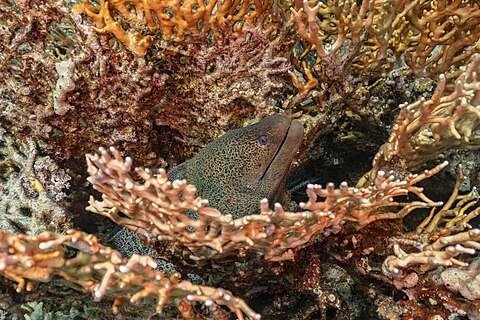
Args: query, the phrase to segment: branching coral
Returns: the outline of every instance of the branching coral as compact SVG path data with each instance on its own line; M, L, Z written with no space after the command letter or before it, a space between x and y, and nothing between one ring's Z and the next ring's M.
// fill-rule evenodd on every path
M434 207L430 213L421 224L418 225L416 229L416 233L426 235L434 233L442 233L449 232L449 233L462 231L468 228L473 228L470 224L476 217L480 215L480 207L478 206L480 197L477 188L473 187L469 193L464 195L459 195L459 189L464 180L462 166L459 166L458 177L451 195L447 202L437 211Z
M100 145L118 145L151 166L159 155L175 162L190 157L203 146L226 131L278 111L291 86L289 71L288 50L294 43L287 35L287 26L282 25L270 11L268 2L246 1L237 8L238 2L222 2L214 8L209 26L205 25L196 33L184 31L184 39L163 39L152 44L146 56L135 55L123 48L120 40L94 31L91 18L71 11L70 3L57 3L47 0L31 7L29 3L16 4L12 1L0 4L0 43L2 47L0 73L4 85L0 86L1 120L14 135L30 136L45 143L46 149L58 159L72 159ZM127 20L142 33L146 26L135 14L114 14L118 10L110 6L109 11L115 22L123 25ZM192 28L203 13L206 22L207 9L201 11L193 2L189 4L194 20L188 23ZM158 139L158 131L172 139ZM185 10L188 4L176 3ZM175 16L176 21L187 17ZM123 3L125 9L131 3ZM185 119L196 119L193 123ZM172 33L178 29L172 26Z
M479 7L475 1L400 1L396 0L380 1L371 0L355 1L328 0L330 1L296 1L292 13L298 27L299 43L294 49L291 61L296 70L291 75L299 94L286 103L288 108L303 102L309 106L305 122L313 122L314 128L305 131L312 131L306 145L311 144L317 137L316 133L330 124L324 112L331 113L336 123L345 121L344 128L353 125L354 119L339 121L339 117L345 118L344 112L350 112L355 116L372 122L363 129L357 130L356 135L373 136L390 124L378 120L379 113L392 111L393 106L377 104L379 97L374 95L374 88L387 86L386 72L401 72L401 81L412 81L413 77L425 76L436 79L444 72L448 86L462 71L458 70L479 50L480 21L478 17ZM343 131L341 126L335 130L340 139L351 140L355 138L348 134L344 136L338 133ZM321 113L323 117L316 115L312 110L329 110ZM412 99L409 94L400 99Z
M386 1L364 0L358 5L353 1L331 1L319 2L314 7L310 3L297 1L293 14L298 26L298 34L310 45L304 45L305 52L297 56L297 60L304 61L308 51L315 50L316 61L312 68L320 81L330 81L344 77L350 74L362 78L367 75L378 75L393 68L395 61L400 61L403 57L405 62L415 73L435 77L447 71L453 66L458 66L480 50L478 45L480 26L479 5L474 1L448 1L444 0L434 1L417 0L409 1L390 0Z
M475 286L466 286L465 281L469 276L474 283L478 272L477 262L468 268L452 268L455 267L465 267L469 266L467 255L475 255L480 248L480 228L464 231L472 227L469 223L480 214L479 197L476 188L466 195L459 195L459 187L464 178L460 166L458 178L451 196L437 213L435 207L417 228L415 233L407 233L399 239L393 239L394 243L393 247L394 255L386 258L383 264L383 272L388 276L404 280L414 275L417 279L413 285L414 287L418 278L416 271L408 274L406 270L415 269L422 273L441 266L448 268L440 273L441 279L448 289L458 292L459 291L466 297L473 300L478 298L478 289L475 293ZM417 248L418 252L406 252L399 246L403 244ZM464 283L465 290L458 290L459 283Z
M395 255L386 259L384 263L386 274L390 273L395 275L399 275L400 269L407 268L414 265L421 265L424 271L435 268L438 266L466 266L469 264L455 258L462 254L475 254L475 250L480 249L480 229L472 229L472 230L440 238L434 242L424 247L422 251L408 254L400 248L398 244L394 244L394 251Z
M389 176L383 171L379 171L372 186L365 188L349 188L347 183L342 183L339 190L333 190L333 184L328 184L326 189L322 189L321 186L314 186L310 185L307 190L310 200L305 204L301 204L302 208L307 208L311 210L319 210L332 212L336 214L337 224L341 221L349 221L354 223L359 229L376 220L389 219L397 219L402 218L417 208L433 207L443 204L440 202L435 202L431 200L423 194L423 188L415 186L416 183L434 175L444 168L448 163L444 162L431 170L426 170L421 174L412 174L408 176L403 180L398 180L393 174ZM421 199L421 201L399 202L393 200L394 197L409 195L409 193L414 194ZM384 213L376 212L376 210L389 207L403 207L399 212L388 211ZM325 202L315 203L316 195L327 198ZM330 199L338 199L335 204Z
M435 79L444 71L447 85L461 73L458 68L466 63L478 50L479 33L478 4L474 1L400 1L396 0L380 1L371 0L355 1L328 0L324 1L294 1L292 15L297 25L299 40L293 51L291 61L295 71L290 74L299 94L286 101L284 108L304 111L303 119L308 125L305 145L312 146L321 131L324 136L327 130L341 143L347 144L367 140L372 144L381 144L382 138L377 141L371 138L386 134L391 123L382 115L393 112L399 103L416 99L408 87L413 81L422 81L426 85L429 80L417 80L421 75ZM405 87L388 98L384 93L396 87ZM393 83L390 78L392 73L398 75ZM364 142L358 142L358 148L365 148ZM377 150L377 145L371 149Z
M385 60L387 53L387 45L395 16L401 9L401 1L392 1L380 4L372 0L364 0L358 8L354 1L335 1L319 2L313 7L306 1L298 8L292 9L293 15L298 25L298 34L312 46L304 49L309 50L314 49L316 54L316 61L313 69L320 81L332 81L347 76L354 60L358 68L357 72L362 69L387 67L382 65L381 61Z
M401 106L401 111L393 128L389 141L382 146L374 158L370 176L374 176L376 171L380 169L413 170L420 168L426 162L437 158L444 151L451 148L474 149L480 148L480 137L479 133L480 125L480 55L475 55L467 68L462 68L463 73L459 76L455 83L455 90L449 94L444 94L446 82L445 76L441 75L435 94L428 100L422 98L411 104ZM363 185L368 178L368 174L358 185Z
M134 181L130 174L132 161L129 157L125 161L116 150L112 149L113 159L105 150L101 150L101 156L91 154L87 158L90 176L89 180L93 186L103 193L103 201L99 202L91 198L88 210L104 215L138 233L146 233L149 237L160 240L176 240L190 249L194 253L193 259L216 258L236 252L242 255L248 248L262 249L267 259L280 260L289 258L289 249L307 242L311 236L328 226L330 219L327 213L322 212L312 213L289 213L284 211L281 206L277 206L274 212L269 209L266 201L262 202L260 214L233 220L230 215L223 215L214 208L205 207L208 201L195 196L196 188L185 181L169 182L164 169L157 176L147 169L136 168L136 173L144 180L145 184ZM196 220L186 213L186 209L197 212L200 218ZM284 241L277 241L282 237L289 237ZM128 217L119 216L120 211Z
M479 35L480 31L480 7L477 1L463 1L459 0L449 1L445 0L429 1L421 0L419 1L407 1L404 12L396 17L394 28L390 44L394 49L397 56L403 53L405 62L415 73L435 77L442 73L446 73L453 66L459 66L462 62L466 61L475 53L480 51Z
M203 2L194 0L188 1L120 1L102 0L98 7L91 4L88 0L84 0L83 4L77 4L73 11L85 13L94 20L97 32L104 33L109 32L113 34L132 51L143 56L154 41L151 35L142 36L139 31L126 32L120 23L112 17L112 13L117 11L130 21L134 23L146 25L151 32L160 28L163 38L170 39L183 40L185 34L196 35L216 29L216 32L232 28L239 32L244 24L252 23L257 16L265 12L269 4L267 0L215 1Z
M143 179L143 183L135 181L131 175L132 158L123 159L117 150L111 148L112 157L106 150L100 149L101 154L87 155L89 179L95 189L103 193L103 202L98 202L91 198L88 210L108 217L117 223L150 238L161 240L176 240L191 250L193 259L213 258L217 259L235 252L243 256L248 249L262 252L267 260L283 260L292 258L292 249L298 249L305 246L319 234L339 231L343 221L350 221L360 228L376 220L402 218L414 209L440 205L425 197L421 188L413 186L418 182L436 173L447 165L444 163L420 175L411 175L403 181L397 180L392 176L385 177L383 172L379 173L374 186L360 189L350 188L344 182L338 190L330 183L326 189L312 185L308 187L309 202L300 205L309 211L300 212L285 212L279 204L275 204L275 210L271 212L265 199L261 203L260 214L246 216L233 220L230 215L222 215L217 209L205 207L208 201L196 196L196 188L185 181L169 181L163 169L156 176L149 169L136 168L135 173ZM392 197L406 195L410 192L417 195L422 200L409 203L395 202ZM399 212L377 213L378 208L403 207ZM187 209L198 213L199 218L195 219L187 213ZM323 201L317 201L318 196L326 199Z
M253 319L257 319L261 317L247 306L245 302L224 289L195 285L187 281L179 281L179 275L175 274L169 277L165 276L161 272L152 270L156 265L152 258L135 255L129 259L123 259L119 252L98 243L96 237L78 231L70 230L67 235L62 235L46 232L33 237L22 235L10 236L0 232L0 273L12 280L18 282L17 291L27 290L32 291L36 282L47 282L54 278L63 279L64 283L77 289L92 292L94 299L98 301L104 297L114 298L113 311L118 314L121 306L127 302L134 303L148 303L148 298L154 296L157 301L157 312L160 313L165 305L174 303L175 298L183 300L182 310L186 313L190 309L187 305L193 302L201 301L208 305L215 303L226 306L235 313L239 319L244 319L244 313ZM71 248L76 253L73 257L66 251Z

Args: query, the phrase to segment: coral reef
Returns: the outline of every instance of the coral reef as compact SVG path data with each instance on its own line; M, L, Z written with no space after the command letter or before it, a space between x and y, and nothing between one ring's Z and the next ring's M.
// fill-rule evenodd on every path
M480 229L474 229L469 231L456 234L452 236L444 237L440 238L430 245L423 247L421 252L417 253L407 254L397 245L393 246L396 257L390 257L385 260L386 273L391 272L395 274L400 273L399 268L407 268L410 266L419 264L428 270L437 266L467 266L468 263L456 259L459 255L466 254L475 254L475 250L480 247L478 241L480 238Z
M217 259L236 251L239 256L245 255L244 250L251 249L262 252L266 260L279 261L293 257L290 249L305 246L311 238L321 233L337 232L340 228L340 224L348 221L353 223L360 228L374 221L384 219L397 219L405 216L416 208L423 208L441 205L429 199L422 193L422 189L414 186L417 182L434 175L448 164L442 163L432 170L419 175L412 175L401 181L392 176L386 178L384 172L379 172L374 187L361 189L349 188L347 183L343 183L339 189L335 189L333 184L328 184L326 190L317 185L309 185L307 192L310 201L299 205L304 209L311 210L300 212L285 212L280 204L275 204L275 211L270 211L267 198L260 202L260 214L233 219L231 214L223 214L214 208L205 207L208 201L196 196L197 189L183 180L169 181L165 171L161 169L158 175L154 175L150 169L136 168L135 173L146 182L141 184L131 177L132 158L128 158L124 160L116 149L110 148L111 155L104 149L100 149L100 155L87 155L90 176L89 180L96 189L103 193L101 202L91 198L88 210L108 217L116 223L146 236L150 239L177 241L191 250L195 259ZM402 209L397 212L378 213L378 209L386 207L399 207L403 204L392 199L410 193L417 195L423 201L416 201L404 204ZM198 218L191 216L188 211L196 212ZM317 197L325 198L325 201L317 201Z
M56 165L50 157L38 155L38 146L31 139L23 143L17 142L3 130L0 127L0 170L1 174L0 187L0 231L12 234L22 233L30 235L34 235L47 230L59 232L64 232L72 227L69 215L66 210L64 200L66 195L64 192L70 187L69 180L72 178Z
M18 282L17 291L27 290L32 291L35 281L46 282L56 276L62 277L71 286L92 292L96 301L107 295L115 297L112 309L116 314L124 302L140 303L152 295L156 296L157 304L157 313L161 313L164 305L171 301L174 297L184 299L184 303L180 305L182 314L189 315L191 307L188 302L203 301L208 305L214 303L227 305L236 314L239 319L243 319L243 311L254 320L260 317L241 300L233 296L230 292L219 289L195 285L187 281L179 281L179 273L168 277L157 271L151 271L156 265L152 258L135 255L129 259L123 259L120 253L110 248L100 245L94 236L71 230L65 236L46 232L33 237L20 236L9 236L0 232L0 269L6 277ZM78 250L74 257L66 258L66 247Z
M72 3L43 1L31 4L2 3L2 59L4 63L0 71L8 84L2 87L2 119L12 133L32 136L36 140L44 141L50 152L60 159L77 158L100 145L116 145L153 165L158 155L177 161L189 157L201 147L229 129L276 112L290 87L288 49L294 42L285 36L286 31L270 12L268 2L256 4L258 11L251 11L250 2L245 2L243 11L229 14L237 4L226 2L223 10L216 9L210 28L206 22L196 34L185 35L182 41L171 38L155 42L143 58L121 47L121 39L99 34L93 28L92 23L99 23L100 18L92 20L72 11ZM187 24L191 27L196 26L201 12L207 13L197 7ZM84 3L87 11L93 14L98 8ZM190 8L199 5L193 1L183 5ZM167 35L167 29L163 26L161 35ZM167 10L176 10L176 4ZM172 30L180 31L170 23ZM125 13L125 3L120 11ZM102 2L106 8L109 2ZM218 23L225 27L217 28Z
M459 292L464 297L469 300L473 300L480 299L480 280L479 273L480 275L479 264L480 262L478 258L473 261L467 266L460 267L456 268L450 268L442 272L440 276L444 285L450 290L455 292Z
M416 100L399 90L395 105L375 103L383 98L375 94L375 88L382 87L381 96L389 90L386 73L392 71L406 82L413 77L429 77L435 80L444 72L449 84L462 72L458 69L478 50L478 4L474 1L380 1L368 0L356 1L322 1L324 2L295 1L292 7L292 14L298 26L299 44L294 50L293 65L296 71L290 74L301 93L292 99L293 104L303 101L302 110L314 110L318 112L304 112L304 117L309 126L306 145L312 144L321 135L331 133L338 141L335 145L352 144L361 151L365 140L373 144L380 134L380 140L388 136L385 129L391 124L378 116L394 112L399 103ZM356 130L348 130L352 125Z
M230 1L224 2L212 1L207 4L194 1L188 1L184 3L179 1L163 2L148 1L146 2L134 1L130 3L136 10L136 16L129 8L126 1L102 1L99 6L95 6L85 0L83 4L75 5L74 11L85 13L94 20L96 26L95 30L100 33L111 33L132 51L143 56L154 40L152 36L142 36L138 30L126 32L122 27L120 23L115 21L112 17L113 10L117 11L132 23L147 25L149 31L160 29L162 38L169 39L183 40L185 33L202 36L210 31L223 32L232 27L234 32L242 33L244 24L251 24L256 17L265 12L268 7L268 1L254 0L249 0L234 2Z
M463 67L463 73L456 79L454 91L448 95L444 94L446 80L445 76L441 75L435 92L430 100L421 99L414 103L400 106L402 109L388 142L382 146L373 161L373 168L383 167L382 162L394 162L392 158L396 157L400 158L406 168L410 170L418 169L429 160L436 159L444 150L454 148L477 149L479 145L480 112L478 108L480 87L480 56L476 55L468 67Z
M0 317L11 319L87 318L116 319L222 319L237 318L294 319L480 319L479 276L479 233L480 33L480 8L477 0L329 0L321 1L279 0L153 0L137 1L7 0L0 3L0 260ZM242 198L251 210L229 215L221 200L242 203L227 191L208 203L203 190L208 180L218 192L230 187L207 179L176 180L165 173L194 155L220 135L278 113L304 124L303 142L293 162L294 171L287 184L292 193L267 200ZM99 243L115 242L108 232L121 226L136 236L145 256L132 255L127 258ZM252 161L218 167L218 172L246 169L262 161L258 153L249 149ZM115 147L95 153L102 145ZM197 166L192 169L201 176L203 169Z

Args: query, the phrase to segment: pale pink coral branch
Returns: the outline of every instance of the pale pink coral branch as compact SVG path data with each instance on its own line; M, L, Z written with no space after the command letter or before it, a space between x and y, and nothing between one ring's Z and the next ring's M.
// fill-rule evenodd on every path
M260 315L253 311L243 300L232 295L229 291L219 288L196 285L186 281L181 281L178 273L168 276L156 270L157 264L151 257L134 255L128 260L123 258L119 252L98 243L95 236L69 229L67 235L45 232L37 236L15 235L10 235L0 232L0 274L18 283L17 289L18 293L23 290L32 291L36 282L48 282L55 276L63 278L65 283L78 290L92 292L95 301L108 297L115 299L112 308L115 314L119 312L119 306L127 302L138 304L149 303L148 298L155 297L157 305L156 309L157 313L161 313L164 306L174 304L176 299L180 299L188 303L198 301L210 306L214 303L226 306L237 315L238 319L243 320L245 315L254 320L260 319ZM79 250L73 258L65 255L67 246Z
M385 274L393 276L400 276L400 270L419 265L421 270L426 271L441 266L449 267L454 265L459 266L468 266L468 263L455 258L462 254L474 255L476 251L480 249L480 229L473 229L468 231L463 232L453 235L440 238L431 244L427 245L420 252L408 253L401 249L398 244L394 244L394 255L387 258L384 262L383 269Z
M436 158L444 151L451 148L470 149L478 149L480 145L480 136L477 132L480 128L480 54L473 56L469 66L462 69L463 73L456 79L454 91L446 95L446 75L440 75L436 91L430 99L422 98L413 103L401 105L401 110L388 141L379 150L373 161L374 171L385 166L395 158L401 159L410 171L418 168L428 161Z
M330 183L325 190L319 186L309 185L307 192L310 201L300 206L310 211L296 212L285 212L280 204L275 204L273 212L269 207L267 199L261 201L259 214L250 215L234 220L231 215L222 215L217 209L206 207L208 201L196 196L196 188L183 180L169 181L166 172L162 169L155 175L149 169L136 168L135 172L144 182L135 181L131 175L132 160L128 157L124 160L115 148L110 148L110 153L100 148L100 154L87 155L89 179L95 189L103 193L101 202L91 198L88 210L107 217L131 230L159 240L175 240L187 247L192 253L191 259L217 259L230 254L244 255L250 249L264 254L265 259L275 261L293 258L293 250L297 250L307 245L319 235L338 231L343 223L348 221L361 228L376 220L401 218L416 208L442 205L429 199L414 184L436 173L448 164L444 162L431 170L418 175L410 175L404 180L395 180L392 175L385 179L383 171L379 173L375 186L357 189L349 187L343 182L338 190ZM407 195L410 192L416 194L422 201L403 203L395 201L393 197ZM399 207L404 207L399 212L389 211L380 214L375 211L382 207ZM192 210L198 214L198 220L187 212ZM318 202L318 197L326 199Z

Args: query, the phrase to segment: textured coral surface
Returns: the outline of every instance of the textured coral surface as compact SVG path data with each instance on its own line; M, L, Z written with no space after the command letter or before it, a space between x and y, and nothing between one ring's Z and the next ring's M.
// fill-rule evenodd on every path
M227 319L237 317L280 319L480 319L479 275L480 100L480 6L477 0L310 0L132 0L5 0L0 2L0 269L0 319ZM212 207L189 181L168 182L165 171L193 157L201 148L231 129L241 128L276 112L301 121L304 128L303 140L286 184L291 193L280 205L257 198L258 212L234 218ZM148 256L124 260L110 247L115 241L108 234L118 225L125 226L143 242Z

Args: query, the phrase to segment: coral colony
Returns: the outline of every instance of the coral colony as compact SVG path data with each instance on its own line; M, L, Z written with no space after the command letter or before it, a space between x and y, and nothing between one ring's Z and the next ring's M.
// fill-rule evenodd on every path
M473 0L344 0L146 0L142 1L86 0L5 0L0 3L0 287L0 319L437 319L480 319L480 81L480 2ZM255 151L273 147L273 128L255 137L251 129L262 119L280 119L290 125L279 135L270 154ZM250 177L260 184L273 174L276 188L259 189ZM231 151L222 141L235 135L245 135ZM253 212L230 213L228 208L238 208L246 202ZM211 201L201 192L217 181ZM284 149L298 150L295 156L282 157Z

